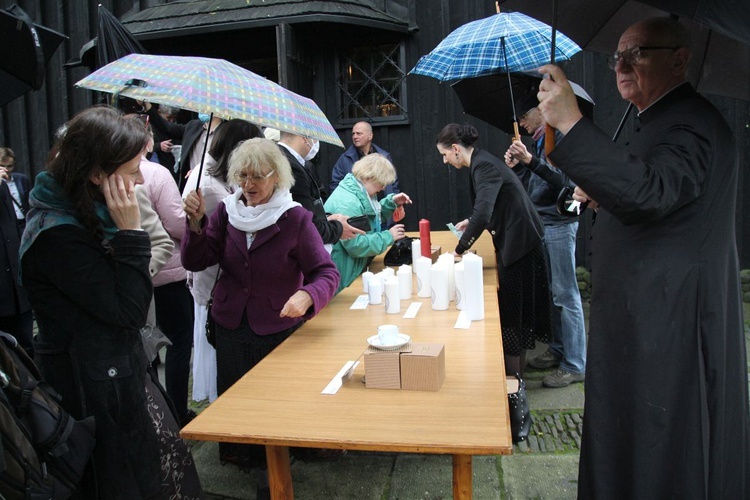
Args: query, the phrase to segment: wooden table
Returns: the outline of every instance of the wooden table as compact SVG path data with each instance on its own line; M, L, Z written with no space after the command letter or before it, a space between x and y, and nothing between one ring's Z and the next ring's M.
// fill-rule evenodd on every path
M271 496L275 499L293 499L288 446L417 453L451 454L453 458L453 499L469 499L472 495L472 455L510 454L512 450L496 290L495 258L489 236L485 233L473 247L484 260L485 320L472 322L469 329L454 329L458 313L453 302L447 311L432 311L430 298L416 298L416 287L410 301L402 301L402 314L385 314L384 305L369 306L364 310L350 310L350 306L362 291L361 278L342 292L315 318L305 325L249 372L182 430L182 438L211 441L261 444L266 445ZM334 396L320 393L348 360L357 360L367 346L366 338L376 333L377 325L393 322L415 342L445 343L445 382L438 392L366 389L363 381L364 363L360 363L354 374ZM454 249L457 240L450 232L432 232L433 245L441 245L443 252ZM403 312L412 301L423 302L415 319L403 319ZM382 268L382 258L377 258L370 269L376 272Z

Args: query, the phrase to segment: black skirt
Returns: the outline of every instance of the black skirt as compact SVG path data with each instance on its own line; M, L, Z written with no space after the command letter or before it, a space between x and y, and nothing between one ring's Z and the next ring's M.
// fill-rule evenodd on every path
M239 327L233 330L226 329L217 324L216 329L217 389L218 395L222 394L302 325L302 321L290 328L270 335L257 335L248 324L244 317ZM261 445L254 445L230 443L219 443L219 456L222 464L231 463L237 465L243 470L247 470L258 467L265 468L266 464L265 447Z
M536 341L548 343L552 340L551 319L551 299L548 281L548 260L546 247L542 241L538 246L516 262L506 267L502 266L500 256L497 254L498 294L498 298L504 355L519 356L522 350L534 349Z

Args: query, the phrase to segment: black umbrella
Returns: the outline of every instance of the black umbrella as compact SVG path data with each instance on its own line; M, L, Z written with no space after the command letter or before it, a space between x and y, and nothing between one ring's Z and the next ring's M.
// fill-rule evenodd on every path
M105 8L100 5L98 12L98 21L96 51L96 69L100 68L131 53L142 54L148 54L142 46L133 36L127 28L110 12Z
M462 104L464 112L496 127L509 134L514 135L514 114L511 103L512 99L511 95L516 96L519 100L525 96L536 96L541 78L535 74L521 73L510 73L509 78L504 74L498 74L460 80L452 85ZM570 82L578 99L579 108L585 116L592 118L594 102L584 89L574 82ZM528 135L526 131L522 129L521 134Z
M551 23L554 29L564 33L586 50L612 55L616 49L621 34L633 23L646 18L669 15L678 18L691 34L693 58L690 68L688 79L699 92L714 94L750 101L750 11L745 2L721 0L565 0L558 9L556 0L550 5L549 0L499 0L503 8L524 13L541 21ZM633 106L630 103L613 137L616 141ZM565 194L561 193L558 205L559 210Z
M46 62L50 59L58 47L67 37L55 31L33 23L26 12L17 5L13 5L9 8L0 10L0 38L2 42L0 46L0 106L6 104L16 98L32 90L38 90L44 82Z
M69 68L87 65L92 72L130 53L143 54L148 53L123 24L108 10L99 4L98 11L97 36L82 46L79 53L79 59L67 62L64 66Z
M633 23L645 18L670 14L677 16L690 32L693 40L693 59L689 79L700 92L750 100L750 11L745 2L721 0L566 0L560 3L556 17L557 29L570 37L584 49L611 55L616 49L620 35ZM545 22L551 23L556 14L549 0L503 0L502 8L519 11Z

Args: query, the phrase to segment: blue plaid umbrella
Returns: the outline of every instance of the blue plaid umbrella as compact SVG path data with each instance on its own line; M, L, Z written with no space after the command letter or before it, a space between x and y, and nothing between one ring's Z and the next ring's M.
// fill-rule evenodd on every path
M468 23L458 28L448 35L433 51L422 57L409 73L432 77L442 81L480 76L500 72L506 73L530 70L550 62L552 27L523 14L502 12L487 18ZM555 61L567 60L582 49L566 36L558 31L556 35Z

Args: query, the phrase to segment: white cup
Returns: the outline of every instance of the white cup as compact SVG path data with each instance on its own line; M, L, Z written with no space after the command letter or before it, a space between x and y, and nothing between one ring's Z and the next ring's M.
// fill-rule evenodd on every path
M397 325L391 324L385 324L378 327L378 336L379 340L382 345L390 345L394 344L398 341L398 337L399 329Z

